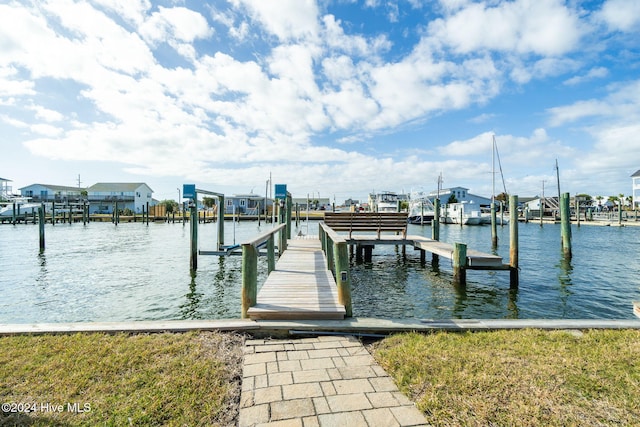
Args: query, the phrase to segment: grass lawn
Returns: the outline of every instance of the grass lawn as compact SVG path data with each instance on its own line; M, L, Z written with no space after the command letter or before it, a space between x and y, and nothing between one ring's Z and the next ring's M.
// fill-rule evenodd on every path
M426 415L429 422L436 426L625 426L640 425L640 331L634 330L553 331L520 330L508 331L464 333L403 334L393 336L373 344L371 350L379 364L395 379L401 390L409 396Z
M128 426L172 426L235 426L240 394L242 348L243 336L228 333L194 332L181 334L86 334L0 337L0 403L14 405L0 412L0 425L61 426Z
M378 362L426 415L430 424L437 426L613 426L640 425L640 330L563 331L518 330L468 333L398 334L372 344L369 348ZM85 334L0 337L0 403L14 404L15 412L0 411L0 425L61 426L159 426L232 426L236 424L241 384L243 336L231 333L192 332L155 334Z

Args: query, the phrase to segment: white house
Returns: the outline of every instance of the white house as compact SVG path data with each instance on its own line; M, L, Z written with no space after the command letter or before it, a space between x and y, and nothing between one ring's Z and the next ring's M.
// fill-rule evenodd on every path
M60 203L81 201L83 188L56 185L42 184L32 184L30 185L19 189L21 196L29 198L35 202L55 202Z
M634 210L635 209L639 207L640 207L640 170L638 170L631 176L632 180L632 195L633 201L632 201Z
M433 191L429 193L428 198L432 203L439 196L442 205L446 204L453 195L458 203L467 202L472 203L484 207L490 206L491 202L491 199L469 193L468 188L460 187L454 187L450 188L445 188L438 191Z
M123 210L127 208L136 213L142 213L147 205L152 206L154 202L152 197L153 191L146 183L97 183L87 188L88 200L90 203L90 213L112 213L115 202L118 202L118 208Z

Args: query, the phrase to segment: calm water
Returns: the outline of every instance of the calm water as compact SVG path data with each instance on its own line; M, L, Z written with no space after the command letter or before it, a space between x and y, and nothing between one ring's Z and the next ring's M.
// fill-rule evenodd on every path
M241 257L200 256L196 273L192 275L189 268L189 228L178 224L127 224L93 223L86 226L81 224L46 226L46 251L41 254L38 248L38 227L33 225L0 225L0 323L153 320L168 319L215 319L240 317ZM429 254L426 265L420 265L419 253L408 247L406 257L395 247L377 246L371 263L352 264L354 316L398 318L634 318L631 302L640 299L640 227L615 227L573 226L573 258L569 263L562 258L559 225L530 224L520 224L520 287L516 291L509 288L509 272L468 271L468 285L463 288L452 285L450 260L441 259L439 266L431 266ZM491 253L490 227L442 226L441 241L466 243L473 249ZM250 222L231 223L225 224L225 244L238 243L271 227ZM206 224L199 227L200 250L214 250L218 225ZM508 260L509 226L497 229L500 241L497 252ZM317 222L301 225L301 232L317 235ZM411 225L408 233L430 235L430 228ZM259 258L260 284L266 278L266 259Z

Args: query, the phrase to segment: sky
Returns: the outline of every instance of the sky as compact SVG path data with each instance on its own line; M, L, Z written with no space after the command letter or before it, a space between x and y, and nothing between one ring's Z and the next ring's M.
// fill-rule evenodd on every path
M640 1L468 0L219 0L89 0L0 0L0 177L10 180L14 191L35 183L85 187L100 182L146 182L158 200L177 199L184 183L224 194L266 194L269 184L285 184L293 197L323 197L339 204L350 198L366 201L367 193L383 191L405 193L436 190L440 174L445 188L460 186L479 196L506 191L520 196L557 195L557 171L562 192L607 196L632 193L630 176L640 168ZM492 150L494 137L499 161Z

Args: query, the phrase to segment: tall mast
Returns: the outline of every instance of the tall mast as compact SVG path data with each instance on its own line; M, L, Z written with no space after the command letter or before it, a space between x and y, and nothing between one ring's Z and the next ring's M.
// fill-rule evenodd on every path
M558 161L556 158L556 167L557 179L558 197L558 204L560 204L560 200L561 194L560 187L559 170Z
M495 150L496 146L495 135L493 135L492 154L492 205L495 201Z

